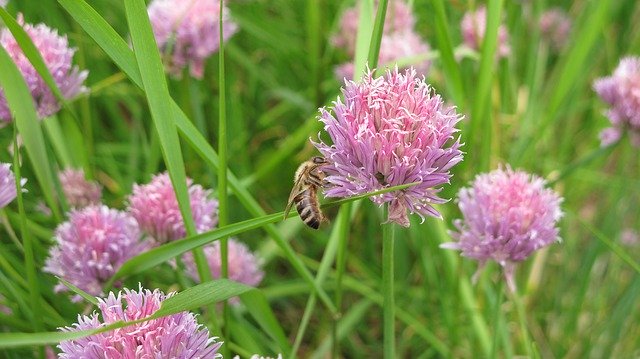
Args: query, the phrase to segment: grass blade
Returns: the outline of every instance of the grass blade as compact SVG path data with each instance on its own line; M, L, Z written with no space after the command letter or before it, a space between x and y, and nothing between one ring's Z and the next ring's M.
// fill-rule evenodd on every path
M0 348L30 347L51 344L56 344L65 340L72 340L121 328L169 315L191 310L222 301L245 293L254 289L243 284L224 279L220 279L197 285L179 293L163 301L161 307L153 315L139 320L127 322L119 321L95 330L89 330L69 332L49 332L27 333L0 333Z
M21 137L46 201L56 219L60 221L61 215L54 194L54 180L50 168L50 162L47 153L43 134L30 91L18 68L4 48L3 46L0 50L0 82L10 108L14 115L15 124Z

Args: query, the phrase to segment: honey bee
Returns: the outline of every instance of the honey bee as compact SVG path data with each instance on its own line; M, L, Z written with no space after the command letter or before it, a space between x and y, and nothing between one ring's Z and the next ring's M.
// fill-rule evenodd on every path
M322 186L325 175L319 168L329 162L324 157L316 156L301 164L296 171L294 178L294 186L289 197L287 206L284 212L285 220L291 208L295 202L297 211L305 224L314 229L318 229L321 222L326 221L326 218L320 208L317 195L318 188Z

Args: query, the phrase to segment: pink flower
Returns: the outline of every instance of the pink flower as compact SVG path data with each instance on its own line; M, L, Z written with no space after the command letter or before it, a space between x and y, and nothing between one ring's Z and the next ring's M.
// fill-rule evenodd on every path
M220 0L153 0L148 7L148 11L157 43L165 57L165 66L168 72L176 78L180 78L183 70L188 66L192 77L199 79L203 77L205 60L219 49L220 43L219 21L220 7ZM223 33L225 42L237 31L238 27L228 16L229 12L225 7L223 11Z
M62 189L69 205L75 208L82 208L94 204L99 204L101 201L102 190L99 184L95 182L86 180L84 176L84 171L68 168L58 174Z
M166 358L179 359L200 358L205 359L222 358L217 352L223 342L216 342L216 338L210 338L208 330L197 322L195 315L189 311L175 314L110 331L74 340L62 341L57 347L62 351L58 358L67 359L97 359L108 358L117 359L150 358ZM119 321L132 321L148 317L159 309L162 301L172 296L174 292L166 295L157 289L152 292L141 287L138 292L126 288L123 295L120 291L116 296L112 291L107 298L98 298L101 320L96 312L88 316L78 316L78 322L69 327L60 328L62 332L67 332L94 329Z
M21 14L17 20L23 27L44 59L46 65L65 99L71 99L86 90L83 84L87 76L87 71L80 71L77 67L73 66L72 59L76 50L69 47L66 36L61 36L54 30L42 24L37 25L25 24ZM6 50L21 72L29 88L40 119L54 114L60 109L60 105L55 97L38 73L25 56L9 30L5 28L0 31L0 44ZM0 90L0 120L10 122L13 116L9 108L3 91Z
M358 22L360 16L358 6L355 6L344 11L341 18L339 31L334 35L331 41L335 47L342 48L352 58L355 54L356 39L358 28ZM385 24L383 30L384 34L413 32L415 21L411 8L402 0L395 0L390 2L387 11L385 19ZM375 18L375 11L373 15Z
M4 208L17 197L17 191L15 179L14 175L10 168L12 164L6 163L0 163L0 208ZM26 179L22 178L21 183L22 187L26 183Z
M137 221L141 229L160 243L185 238L186 231L174 189L168 173L165 172L154 176L150 183L143 185L134 185L132 193L128 200L129 204L128 211ZM196 184L192 184L192 180L187 177L187 183L192 214L198 233L210 230L217 224L217 201L209 198L212 192Z
M396 32L383 35L378 60L381 68L392 68L397 67L401 70L414 66L418 75L425 76L428 74L431 65L431 61L426 58L430 50L429 45L422 40L417 34L410 30L402 32ZM337 76L340 80L357 78L361 74L354 74L354 68L353 61L339 66L335 70Z
M264 276L264 272L261 270L259 261L246 245L234 239L228 239L228 267L229 279L251 286L256 286L260 283ZM211 245L205 246L204 251L213 278L217 279L221 277L221 266L220 243L216 242ZM199 282L199 277L192 253L188 252L183 257L187 272L194 280Z
M480 261L480 269L489 259L499 263L503 268L509 287L515 291L513 276L515 264L525 260L535 251L559 240L557 224L563 215L560 206L562 199L555 191L545 188L545 181L539 177L520 171L514 171L510 167L499 169L486 174L481 174L476 177L470 188L461 189L458 196L458 203L464 219L454 221L457 231L450 233L455 242L441 244L442 248L460 250L463 256Z
M594 84L594 89L603 100L611 106L606 114L613 126L601 132L601 145L606 146L618 141L621 137L623 132L627 130L630 136L632 143L635 147L640 147L640 57L626 57L621 60L613 75L608 77L597 79Z
M565 12L559 8L554 8L544 12L541 16L539 21L539 25L542 37L548 42L549 42L554 49L559 50L563 48L566 44L572 27L572 22Z
M480 51L483 43L486 29L486 7L482 6L474 12L467 12L464 16L461 23L461 28L464 41L467 46L473 50ZM500 25L498 32L498 46L496 56L500 58L509 56L511 51L507 29L504 25Z
M329 197L348 197L403 184L419 183L406 189L372 197L373 201L380 205L389 201L389 220L405 226L409 226L408 212L424 216L441 217L431 204L447 202L438 196L440 186L449 182L451 175L449 169L462 160L459 139L454 138L456 123L461 119L453 107L445 107L442 100L423 79L417 78L415 70L411 68L400 74L397 69L387 71L385 76L374 78L372 72L366 73L361 82L345 81L344 102L339 98L334 102L330 112L322 107L319 118L334 144L329 146L322 141L314 144L331 163L321 169L327 175L325 195Z
M8 0L0 0L0 7L4 7L2 8L6 7L6 6L8 2Z
M125 213L103 206L90 206L80 210L75 210L70 213L68 221L63 223L57 227L54 238L57 243L50 250L49 256L43 271L59 276L92 295L101 295L103 284L110 279L125 261L148 249L149 245L145 242L140 241L140 232L137 224L134 219ZM56 292L67 291L66 286L59 284L56 288Z

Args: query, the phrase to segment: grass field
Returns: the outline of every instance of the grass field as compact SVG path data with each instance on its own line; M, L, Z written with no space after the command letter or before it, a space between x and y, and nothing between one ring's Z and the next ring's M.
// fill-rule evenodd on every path
M97 308L95 298L126 288L180 292L162 306L157 316L190 311L222 345L218 352L224 355L315 358L483 358L640 358L640 157L631 133L604 147L598 135L609 126L608 105L593 88L596 80L612 75L623 57L640 55L640 3L633 0L485 1L412 0L407 3L416 22L412 29L428 49L396 60L400 68L428 63L424 81L464 118L456 124L465 159L451 168L452 177L439 194L447 203L435 205L443 218L411 216L408 228L387 222L387 209L362 196L348 200L318 196L328 219L317 231L306 227L294 211L282 220L297 166L320 153L311 142L332 142L319 119L319 107L331 107L346 85L334 74L339 64L350 63L357 82L368 63L371 68L396 65L385 57L387 25L398 18L397 0L378 1L388 5L385 23L373 0L228 0L225 14L235 25L223 46L205 59L202 76L164 74L173 51L181 45L174 37L158 51L144 0L10 0L5 10L0 7L4 37L12 33L56 102L65 96L33 46L20 23L43 24L68 37L69 45L77 49L72 63L88 73L85 91L63 103L60 109L40 121L27 87L7 50L0 52L0 84L13 117L0 131L0 162L11 163L16 179L26 178L25 189L0 212L0 358L45 357L62 341L97 333L60 332ZM168 171L179 205L171 210L182 231L176 238L161 239L125 258L100 279L96 294L69 276L70 290L45 268L74 205L57 173L67 168L83 169L87 178L102 187L101 203L122 213L132 206L136 184L148 184L156 174ZM456 199L459 189L470 186L476 175L507 166L540 176L562 197L559 241L537 251L515 267L515 291L508 290L501 266L491 260L472 282L479 263L439 246L452 240L455 219L463 218ZM465 45L460 24L466 12L486 6L486 35L477 50ZM551 7L561 8L572 22L565 41L554 42L540 32L539 19ZM206 209L197 209L185 177L209 191ZM341 15L356 5L359 10L355 33L342 30ZM219 242L218 271L211 274L203 245ZM231 249L234 242L244 243L253 254L238 262ZM640 112L640 71L628 79ZM152 202L143 194L140 217L151 216ZM499 57L502 30L508 34L509 52ZM351 50L335 45L337 35L352 38ZM222 278L250 269L254 271L235 281ZM214 221L203 225L202 211L210 211ZM92 257L83 250L69 261Z

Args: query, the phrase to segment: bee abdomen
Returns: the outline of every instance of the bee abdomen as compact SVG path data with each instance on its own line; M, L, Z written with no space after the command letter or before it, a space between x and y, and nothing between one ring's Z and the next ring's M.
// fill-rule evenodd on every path
M297 195L294 199L298 213L305 224L314 229L318 229L324 217L318 205L315 190L315 188L308 188Z

